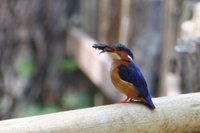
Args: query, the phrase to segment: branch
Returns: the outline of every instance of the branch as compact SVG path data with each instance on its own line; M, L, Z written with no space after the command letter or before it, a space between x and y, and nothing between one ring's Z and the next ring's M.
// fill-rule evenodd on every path
M148 133L156 133L160 132L164 133L173 132L179 132L177 133L192 131L200 131L200 93L192 93L194 94L189 94L172 97L167 97L157 98L153 100L157 108L155 110L151 110L145 106L141 104L136 103L122 104L116 104L83 109L50 114L38 116L10 120L0 121L0 131L5 133L9 132L16 133L55 133L109 133L107 132L116 133Z

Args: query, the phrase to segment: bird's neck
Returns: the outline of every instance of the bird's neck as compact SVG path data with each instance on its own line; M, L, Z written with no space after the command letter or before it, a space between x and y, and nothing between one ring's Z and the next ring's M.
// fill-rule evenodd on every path
M119 66L120 65L126 65L132 62L133 61L127 60L117 59L119 60L114 60L112 64L112 68L113 66L114 68Z
M118 55L119 59L123 60L124 61L130 61L131 63L132 59L127 53L128 52L121 51L117 51L116 54Z
M131 58L130 59L128 55L122 55L124 56L120 56L120 59L123 61L130 61L128 62L132 61Z
M128 63L132 62L132 60L128 58L122 58L121 57L113 59L113 62L121 62Z

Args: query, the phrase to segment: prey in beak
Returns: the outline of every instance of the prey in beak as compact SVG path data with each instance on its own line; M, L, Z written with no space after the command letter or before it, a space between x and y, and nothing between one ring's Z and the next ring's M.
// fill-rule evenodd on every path
M99 54L106 52L113 52L114 51L112 47L108 45L100 44L94 44L92 47L96 49L101 50L101 52Z

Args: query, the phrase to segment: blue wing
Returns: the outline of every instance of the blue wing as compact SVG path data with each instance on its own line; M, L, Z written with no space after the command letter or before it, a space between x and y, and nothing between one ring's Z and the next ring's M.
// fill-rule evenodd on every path
M151 99L151 96L149 92L147 84L140 70L137 65L132 62L127 65L121 65L118 67L119 71L118 72L121 79L125 81L133 84L134 85L141 96L144 97L148 104L153 108L155 108Z
M123 79L123 80L131 83L136 87L138 92L139 92L139 94L145 97L149 96L148 95L148 89L147 84L141 72L137 66L133 63L129 63L126 67L126 65L120 65L119 68L119 72L118 70L121 79Z

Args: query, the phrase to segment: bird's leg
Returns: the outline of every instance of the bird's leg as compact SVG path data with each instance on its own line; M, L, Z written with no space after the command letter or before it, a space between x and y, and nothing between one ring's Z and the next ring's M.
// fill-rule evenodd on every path
M129 102L134 102L134 99L132 98L130 98Z
M136 102L146 102L144 98L140 97L137 97L133 100Z
M128 103L132 101L132 98L128 97L126 99L120 102L117 103Z

